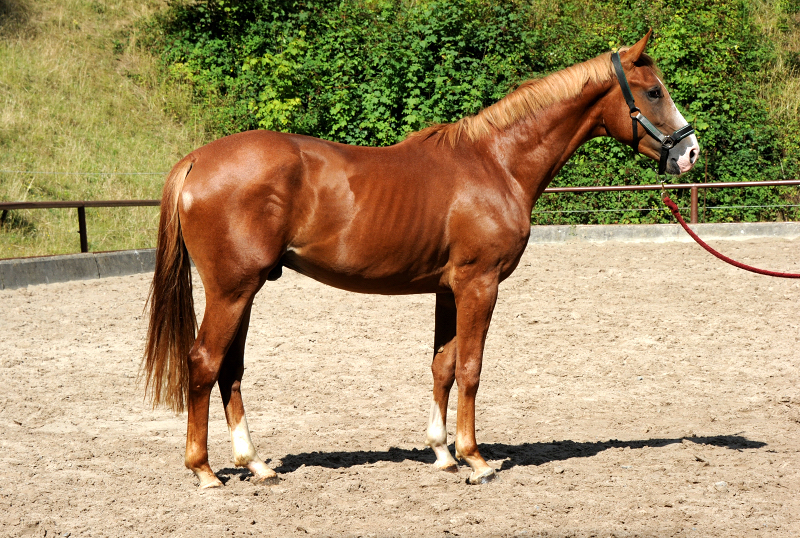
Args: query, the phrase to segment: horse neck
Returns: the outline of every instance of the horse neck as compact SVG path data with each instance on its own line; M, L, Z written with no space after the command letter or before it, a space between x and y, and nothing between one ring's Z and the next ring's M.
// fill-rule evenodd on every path
M555 103L497 133L489 142L489 146L500 164L522 189L530 210L535 202L565 163L584 142L604 133L601 109L601 99L610 87L610 83L602 84L589 83L579 96Z

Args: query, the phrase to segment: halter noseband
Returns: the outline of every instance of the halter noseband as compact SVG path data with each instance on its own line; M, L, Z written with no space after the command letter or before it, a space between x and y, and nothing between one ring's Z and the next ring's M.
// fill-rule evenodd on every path
M611 57L619 84L626 102L629 107L632 121L633 139L631 146L637 152L638 138L638 123L641 123L647 134L661 143L661 149L658 174L662 174L665 172L669 151L678 143L695 132L693 128L688 124L678 129L668 136L662 133L644 116L636 105L622 66L619 53L615 52Z

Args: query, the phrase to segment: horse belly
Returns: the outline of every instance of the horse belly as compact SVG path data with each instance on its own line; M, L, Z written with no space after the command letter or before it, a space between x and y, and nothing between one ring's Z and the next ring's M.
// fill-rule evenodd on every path
M345 242L337 244L315 244L302 249L289 248L281 260L284 266L336 288L363 293L396 294L431 293L445 291L441 281L446 263L437 252L411 245L399 246L388 243L378 244L372 241L358 242Z

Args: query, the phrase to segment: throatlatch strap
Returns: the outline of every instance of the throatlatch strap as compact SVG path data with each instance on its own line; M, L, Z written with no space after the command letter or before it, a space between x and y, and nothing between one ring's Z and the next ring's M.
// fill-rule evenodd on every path
M630 145L633 148L634 152L638 152L638 121L633 112L640 112L636 106L633 96L622 67L619 53L614 52L611 56L616 75L622 91L624 99L629 107L632 123L632 129L633 137Z

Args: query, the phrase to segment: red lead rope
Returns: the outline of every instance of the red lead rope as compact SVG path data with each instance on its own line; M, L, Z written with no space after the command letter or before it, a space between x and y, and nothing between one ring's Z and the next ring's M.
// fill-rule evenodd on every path
M701 246L710 253L720 259L732 265L745 270L760 274L777 277L790 278L800 278L800 274L785 273L766 270L753 267L736 261L728 257L723 255L712 248L703 241L694 233L681 216L678 206L672 201L666 193L663 193L663 200L672 213L688 234Z

